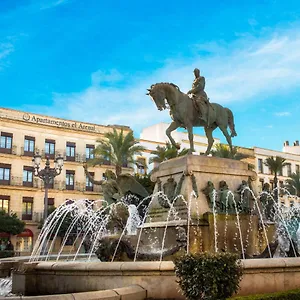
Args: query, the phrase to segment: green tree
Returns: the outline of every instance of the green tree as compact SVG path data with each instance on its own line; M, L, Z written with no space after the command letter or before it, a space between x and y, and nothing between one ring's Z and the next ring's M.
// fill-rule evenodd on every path
M4 232L8 233L12 235L16 235L24 231L25 223L19 219L18 220L17 214L13 213L9 214L4 211L5 210L0 210L0 232Z
M292 173L289 178L289 179L286 180L286 186L285 186L290 193L299 197L300 197L300 173L298 170L296 173Z
M215 145L214 150L211 150L211 155L215 157L225 158L237 160L241 160L251 157L248 155L240 152L240 148L236 146L233 146L231 152L229 146L224 144L222 144L220 143ZM255 167L253 164L249 163L248 164L248 168L249 170L253 170Z
M264 164L268 167L272 175L273 173L274 175L274 195L276 200L278 201L278 192L277 188L278 184L278 179L277 174L282 172L283 167L287 165L287 163L285 163L285 159L279 156L275 156L275 157L272 156L267 158Z
M133 132L131 131L127 134L125 136L122 129L119 133L114 127L113 132L105 133L104 138L97 141L100 144L94 149L95 158L88 161L88 165L100 165L109 163L115 166L115 172L118 177L122 172L122 167L126 166L129 164L136 164L135 155L141 155L142 152L145 151L145 147L139 145L137 140L133 137Z
M214 146L214 150L211 150L211 155L216 157L233 159L236 160L241 160L249 157L248 155L244 154L239 151L239 147L235 146L232 147L232 151L231 152L229 146L224 144L219 143Z
M167 141L166 146L157 146L155 150L150 153L155 156L149 158L149 164L154 163L160 163L167 160L181 156L183 156L187 154L189 150L185 148L180 151L175 147L168 142Z
M150 174L146 174L142 176L138 174L135 174L135 180L141 184L147 191L149 194L150 195L152 194L154 189L155 183L156 182L152 182L150 178Z

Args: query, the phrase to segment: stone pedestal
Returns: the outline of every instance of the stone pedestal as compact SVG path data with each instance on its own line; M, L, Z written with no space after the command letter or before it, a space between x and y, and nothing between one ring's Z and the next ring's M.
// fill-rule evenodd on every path
M188 249L193 253L205 251L225 250L242 253L242 243L245 251L250 255L257 254L266 244L266 239L262 236L258 225L259 221L257 215L251 216L244 211L240 210L239 215L240 228L237 227L237 219L235 206L231 203L231 211L221 211L215 207L215 217L212 210L212 204L203 191L210 181L217 191L226 185L225 197L230 190L237 204L240 198L239 191L243 181L253 190L251 182L256 179L256 172L248 170L248 164L241 161L195 155L187 155L161 163L158 170L154 172L151 179L156 183L147 221L142 228L147 233L141 238L152 240L165 241L164 248L174 247L178 239L179 227L184 228L188 237ZM173 203L176 213L172 211L166 197ZM254 203L253 198L247 203L253 207ZM157 195L161 191L165 196ZM217 201L221 202L219 193ZM252 230L248 231L251 223ZM217 244L216 236L217 231Z
M225 181L230 191L236 191L242 183L243 180L247 182L255 180L256 176L256 172L248 170L248 164L240 161L215 157L211 157L195 155L187 155L187 156L175 158L161 163L158 170L154 172L151 178L156 184L153 195L161 190L171 200L177 194L182 195L186 202L191 204L191 217L201 216L207 212L211 212L208 203L207 198L202 191L207 185L208 181L212 182L217 190L221 181ZM158 197L154 198L151 207L151 213L155 221L165 221L165 217L166 208ZM186 203L181 199L177 199L175 205L180 212L181 217L185 216L183 211L187 212Z

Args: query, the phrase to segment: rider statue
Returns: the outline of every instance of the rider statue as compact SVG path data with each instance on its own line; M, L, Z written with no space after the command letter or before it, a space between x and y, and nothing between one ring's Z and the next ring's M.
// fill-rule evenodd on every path
M209 107L210 105L209 100L205 91L204 92L205 86L205 77L201 76L200 75L200 70L197 68L195 68L194 71L195 78L192 85L192 89L188 91L187 95L188 94L193 94L192 99L195 101L197 110L198 110L200 115L200 119L204 121L207 125L204 127L208 127L210 126L209 117Z

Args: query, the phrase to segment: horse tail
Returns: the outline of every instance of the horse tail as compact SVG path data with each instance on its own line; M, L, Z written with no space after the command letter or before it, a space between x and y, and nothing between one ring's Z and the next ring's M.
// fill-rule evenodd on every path
M233 114L231 110L227 108L225 108L227 112L228 116L228 125L230 129L231 133L231 137L233 137L237 136L237 134L235 130L235 127Z

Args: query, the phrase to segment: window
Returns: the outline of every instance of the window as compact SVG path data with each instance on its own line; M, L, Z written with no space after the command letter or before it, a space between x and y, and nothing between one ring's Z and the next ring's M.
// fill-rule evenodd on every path
M137 173L141 175L145 175L146 173L146 159L141 157L137 159Z
M45 142L45 155L49 157L50 158L54 159L55 157L55 140L46 139Z
M33 234L31 230L29 229L24 229L24 231L16 236L16 251L26 252L30 252L32 251L33 243Z
M12 165L6 164L0 164L0 184L5 185L9 185L10 183L11 166Z
M32 220L33 204L33 198L31 197L23 197L22 206L22 220Z
M94 157L94 153L93 152L95 148L95 147L96 146L87 144L86 147L86 160L91 159L95 158Z
M29 252L29 256L31 252L33 247L33 242L32 237L18 237L17 235L16 240L16 251L25 252Z
M106 165L111 165L110 159L106 156L104 156L103 159L103 163L101 164Z
M0 210L2 210L6 212L7 214L9 211L9 206L10 200L10 196L2 195L0 195Z
M75 171L71 170L66 170L66 189L69 190L74 190L74 183Z
M93 191L93 184L90 180L88 176L86 176L86 191ZM94 177L94 172L89 172L92 177Z
M283 181L279 181L279 195L282 197L284 194L284 185Z
M300 168L299 165L296 164L295 169L297 174L298 173L300 172Z
M294 205L294 200L290 200L290 207L293 207Z
M26 186L33 187L33 167L24 166L23 169L23 186Z
M11 154L12 152L12 142L13 134L11 133L1 132L0 148L0 152L5 153Z
M127 157L123 157L122 162L123 160L122 167L128 167L128 164Z
M55 208L54 202L54 198L48 198L48 214L49 212L52 213Z
M259 173L263 173L263 160L262 159L258 159L258 171Z
M71 161L75 161L75 152L76 144L72 142L67 142L66 145L66 160Z
M260 182L259 187L259 188L260 193L263 189L264 183L264 179L262 178L260 178L259 181Z
M287 176L291 176L291 172L292 174L291 169L291 164L287 164Z
M34 155L35 143L35 139L34 137L26 136L25 135L24 146L24 152L23 154L27 156L32 156Z

